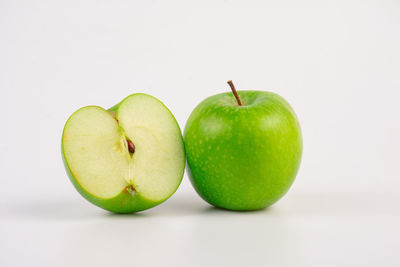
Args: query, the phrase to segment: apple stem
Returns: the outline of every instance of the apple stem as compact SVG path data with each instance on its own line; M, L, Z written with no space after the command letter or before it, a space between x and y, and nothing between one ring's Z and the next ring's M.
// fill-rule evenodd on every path
M234 85L232 81L233 80L228 80L227 82L231 89L233 94L234 94L235 97L239 106L243 106L242 105L241 101L238 95Z

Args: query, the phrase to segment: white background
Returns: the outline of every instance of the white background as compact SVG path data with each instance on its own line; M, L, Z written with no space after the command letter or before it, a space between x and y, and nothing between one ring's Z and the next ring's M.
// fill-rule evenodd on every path
M400 2L395 0L354 1L51 1L0 0L0 103L1 107L0 156L0 266L336 266L400 266L399 152L400 148ZM76 192L65 173L60 154L60 138L65 121L79 107L95 104L108 108L134 92L148 93L162 100L176 117L182 129L192 109L207 96L230 90L225 82L231 78L239 89L268 90L278 93L289 101L299 116L304 136L304 151L302 164L296 180L290 191L280 202L268 209L256 212L231 212L212 208L196 195L186 175L180 188L170 200L153 209L134 215L113 215L90 204Z

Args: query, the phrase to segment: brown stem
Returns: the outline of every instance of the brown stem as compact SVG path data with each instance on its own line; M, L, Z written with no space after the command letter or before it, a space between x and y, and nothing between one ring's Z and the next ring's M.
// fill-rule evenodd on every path
M238 95L234 85L232 81L233 80L228 80L228 82L227 82L231 89L233 94L234 94L235 97L239 106L243 105L242 104L240 99Z

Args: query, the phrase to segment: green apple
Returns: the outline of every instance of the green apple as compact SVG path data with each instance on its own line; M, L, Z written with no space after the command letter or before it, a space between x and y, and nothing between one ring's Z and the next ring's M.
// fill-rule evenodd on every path
M276 202L288 191L294 180L300 164L302 152L302 139L300 126L295 113L288 103L279 95L264 91L236 91L231 81L229 83L233 93L223 93L212 96L201 102L192 112L186 124L184 132L184 140L190 179L195 189L204 200L215 206L232 210L255 210L264 208Z
M145 94L133 94L109 110L96 106L89 106L81 108L71 115L65 125L62 137L62 154L66 170L74 186L81 195L94 204L106 210L118 213L127 213L141 211L156 206L170 197L177 189L181 182L185 167L185 156L182 135L179 127L174 117L165 105L156 98Z

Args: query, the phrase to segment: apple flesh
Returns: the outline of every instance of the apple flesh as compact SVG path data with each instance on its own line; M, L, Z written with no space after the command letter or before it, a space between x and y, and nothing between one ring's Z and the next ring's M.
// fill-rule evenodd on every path
M294 180L300 164L302 152L302 137L299 123L295 113L288 103L280 96L271 92L259 91L237 91L237 100L232 93L217 94L206 99L193 110L186 124L184 134L184 140L190 179L195 189L202 198L214 206L232 210L255 210L264 208L271 205L277 201L288 191Z
M181 182L185 166L185 159L184 148L181 131L175 119L171 113L160 101L153 97L145 94L133 94L109 110L96 106L88 106L80 109L71 115L64 128L62 139L62 154L66 170L74 186L81 195L94 204L109 211L120 213L128 213L140 211L156 206L170 197L177 189Z

